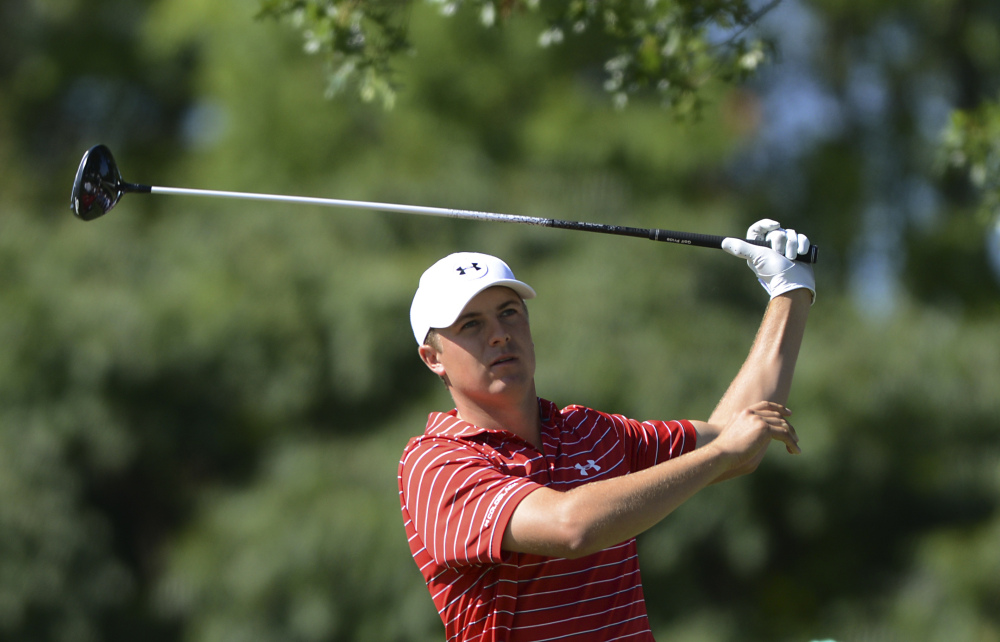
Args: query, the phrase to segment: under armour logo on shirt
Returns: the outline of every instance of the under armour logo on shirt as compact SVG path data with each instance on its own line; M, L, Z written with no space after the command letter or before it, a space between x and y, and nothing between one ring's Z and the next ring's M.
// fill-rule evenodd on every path
M579 464L574 465L580 472L581 476L588 477L588 471L593 470L598 473L601 469L601 468L593 459L589 459L586 466Z
M485 268L479 266L478 262L474 262L469 266L460 266L456 268L456 270L460 276L466 276L468 272L474 270L478 272L485 269ZM471 275L475 275L474 271Z

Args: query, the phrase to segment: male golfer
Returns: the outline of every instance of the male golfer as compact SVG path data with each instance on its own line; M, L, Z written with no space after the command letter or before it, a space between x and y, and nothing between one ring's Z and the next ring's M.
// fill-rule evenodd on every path
M727 238L723 249L746 260L772 297L747 360L707 421L637 421L575 405L562 408L536 396L534 351L525 300L535 297L533 288L516 279L504 261L484 254L460 253L443 258L422 275L411 308L411 323L422 361L449 387L455 410L430 414L425 432L408 443L399 465L400 504L410 548L444 624L447 640L568 641L652 640L640 580L635 537L655 524L706 485L754 471L772 440L781 441L790 453L799 453L798 438L787 418L786 400L815 287L811 266L789 260L809 248L809 239L766 219L751 226L747 238L768 239L770 249Z

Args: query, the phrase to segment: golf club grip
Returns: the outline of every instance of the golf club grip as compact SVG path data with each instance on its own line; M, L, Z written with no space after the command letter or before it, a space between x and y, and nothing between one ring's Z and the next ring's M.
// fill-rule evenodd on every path
M555 219L532 219L522 216L520 222L532 224L539 224L549 227L602 233L616 235L629 236L683 245L721 249L723 240L731 237L649 228L641 228ZM795 260L808 263L815 263L817 259L818 249L816 245L811 245L807 253L799 255ZM766 241L758 241L746 239L741 239L749 243L763 247L771 247Z
M652 240L704 247L721 249L723 240L729 237L658 229L651 229L649 238ZM815 245L811 245L808 252L797 256L795 260L807 263L816 263L819 248ZM771 247L766 241L761 240L741 239L748 243L763 247Z

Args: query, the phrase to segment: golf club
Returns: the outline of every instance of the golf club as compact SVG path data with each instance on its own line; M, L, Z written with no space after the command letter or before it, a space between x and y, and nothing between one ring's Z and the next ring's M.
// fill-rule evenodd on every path
M640 228L466 210L360 201L239 192L163 187L129 183L124 181L110 149L100 144L89 149L82 158L72 187L71 208L75 216L85 221L91 221L104 215L114 208L125 193L144 193L200 196L307 204L487 221L504 222L636 237L678 244L720 249L724 236L711 235L647 228ZM799 255L796 260L815 264L817 256L817 246L812 244L807 253ZM747 241L757 245L768 247L766 241Z

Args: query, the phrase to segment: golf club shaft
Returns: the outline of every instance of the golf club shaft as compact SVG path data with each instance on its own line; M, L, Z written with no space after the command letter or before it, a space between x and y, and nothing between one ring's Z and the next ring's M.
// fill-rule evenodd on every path
M678 244L720 249L724 236L701 234L650 228L639 228L536 217L456 209L337 199L240 192L163 187L129 184L127 191L194 196L199 196L318 205L424 215L485 221L504 222L563 229L568 229L642 238ZM816 261L817 247L812 245L808 253L800 255L796 260L811 263ZM765 241L747 240L752 244L769 247Z

